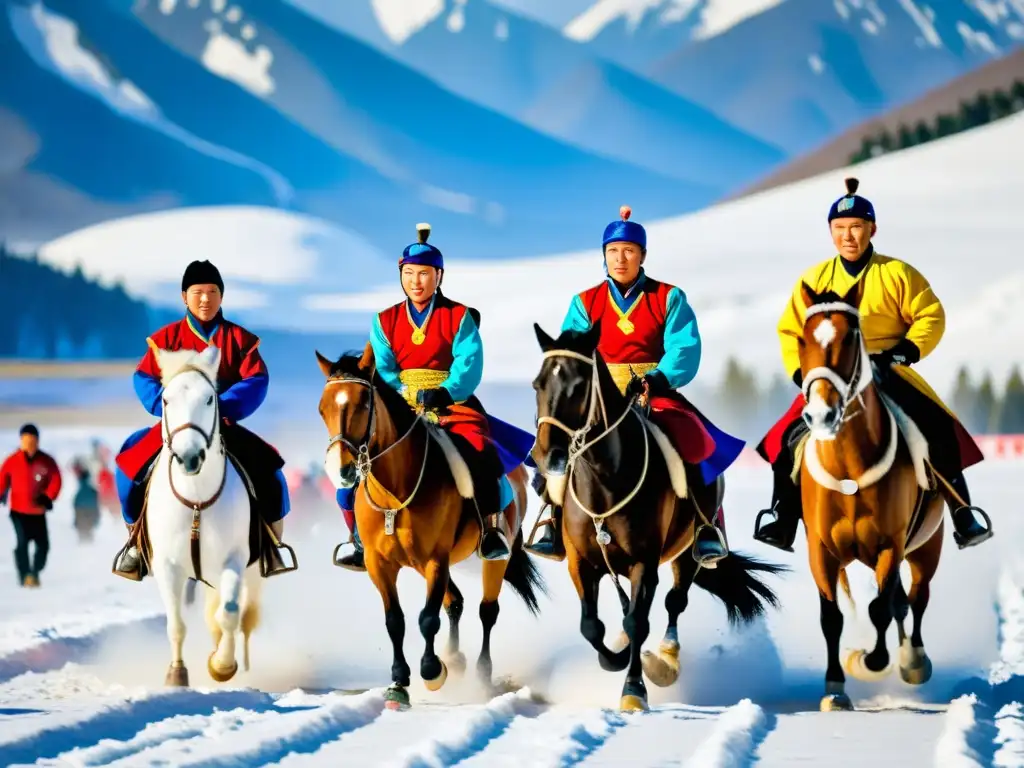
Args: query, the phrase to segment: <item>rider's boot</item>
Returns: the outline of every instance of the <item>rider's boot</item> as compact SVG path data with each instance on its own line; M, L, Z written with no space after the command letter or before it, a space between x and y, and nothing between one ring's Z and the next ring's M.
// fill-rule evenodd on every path
M546 477L538 470L531 481L531 485L536 493L545 503L545 508L550 508L551 512L549 518L543 519L544 509L541 510L540 517L535 527L540 527L541 531L540 537L534 542L533 536L524 548L529 552L542 557L560 562L565 559L566 555L561 533L561 507L554 504L546 494Z
M129 541L116 556L113 565L112 572L129 580L136 581L141 581L147 573L138 546L142 523L142 517L135 524L126 524L129 534Z
M987 540L993 536L991 521L987 514L980 508L971 505L970 495L963 473L959 472L949 483L953 491L946 489L945 496L948 506L951 511L951 517L954 528L953 537L959 549L975 546ZM984 519L985 525L979 524L974 513L978 513Z
M772 505L770 509L760 511L756 517L754 539L787 552L793 552L793 547L802 515L802 504L799 488L790 477L790 469L784 453L777 460L774 470L774 481ZM774 520L762 526L761 519L766 516L773 516Z
M347 510L343 510L352 534L350 541L338 545L335 550L334 559L334 564L345 569L360 572L365 572L364 549L355 521L354 515ZM339 558L338 551L348 543L354 546L351 552Z
M695 559L703 568L715 568L718 562L730 554L723 530L719 526L720 519L717 515L710 525L699 525L696 534L693 549Z
M483 560L504 560L510 558L511 550L508 539L502 527L501 490L500 483L505 471L494 447L489 446L475 457L473 476L475 501L481 517L482 531L478 553Z

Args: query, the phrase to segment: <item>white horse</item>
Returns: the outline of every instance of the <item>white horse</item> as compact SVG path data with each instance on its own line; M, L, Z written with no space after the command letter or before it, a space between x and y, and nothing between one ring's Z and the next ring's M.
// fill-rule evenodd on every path
M220 683L231 679L237 671L235 640L239 629L243 633L244 669L249 670L249 637L258 622L261 581L258 561L249 567L250 504L244 482L226 456L220 429L221 421L216 383L221 350L212 346L200 353L156 350L163 385L162 448L153 470L145 512L147 531L152 553L151 571L158 584L167 615L167 631L171 646L171 663L165 681L170 686L188 686L188 673L181 655L186 629L182 616L182 597L188 577L207 582L206 618L215 646L208 660L209 675Z

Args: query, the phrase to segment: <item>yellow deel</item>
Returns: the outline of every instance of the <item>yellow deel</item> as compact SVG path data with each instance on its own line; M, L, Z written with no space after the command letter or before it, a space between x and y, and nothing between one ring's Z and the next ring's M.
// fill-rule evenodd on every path
M905 337L917 346L923 359L936 348L945 330L945 310L926 278L911 265L898 259L875 252L871 255L869 265L856 277L850 275L843 266L838 255L807 270L797 282L779 321L778 327L783 363L791 376L800 368L798 339L802 338L805 310L801 287L804 282L817 293L832 291L842 297L860 280L862 284L860 308L862 333L869 354L876 354L892 347ZM956 418L953 413L915 370L906 366L894 366L895 370L921 392Z

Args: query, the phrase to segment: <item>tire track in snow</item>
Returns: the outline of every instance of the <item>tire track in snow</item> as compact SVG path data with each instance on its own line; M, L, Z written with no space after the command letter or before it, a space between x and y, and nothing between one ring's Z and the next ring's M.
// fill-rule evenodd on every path
M349 732L370 725L383 711L384 699L381 691L370 691L359 695L292 696L260 711L249 707L210 712L204 717L171 716L151 724L125 741L102 740L88 749L75 750L59 755L53 765L111 766L166 765L199 767L262 765L280 760L290 753L314 753L326 741L332 741Z
M401 753L392 765L396 768L430 768L451 766L486 749L489 744L507 730L517 717L535 718L545 707L537 702L528 688L523 688L518 691L502 694L475 711L448 719L436 735L412 745Z
M6 763L34 763L38 760L57 757L63 753L95 745L101 739L124 740L133 738L151 723L179 716L210 716L219 709L233 709L242 708L257 712L274 709L274 699L268 694L250 691L221 691L206 693L190 690L170 690L146 695L142 698L129 697L96 710L70 714L71 720L55 725L44 724L29 734L0 745L0 751Z
M688 768L737 768L753 764L758 748L774 725L761 707L755 704L749 699L744 699L735 705L724 710L714 722L712 733L683 764Z

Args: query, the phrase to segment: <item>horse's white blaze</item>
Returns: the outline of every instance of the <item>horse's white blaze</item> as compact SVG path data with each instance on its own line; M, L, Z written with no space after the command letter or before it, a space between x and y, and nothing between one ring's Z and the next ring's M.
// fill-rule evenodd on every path
M810 420L809 425L812 436L816 439L823 441L835 439L837 423L830 427L825 425L825 418L835 410L828 404L825 398L826 381L820 380L811 384L808 402L803 411Z
M335 443L329 447L324 460L324 469L325 473L337 490L343 490L350 486L343 485L341 478L341 471L342 463L341 459L342 451L340 443Z
M214 657L217 669L231 669L234 659L234 634L238 627L238 617L258 601L258 590L239 589L239 578L258 569L258 563L247 569L243 565L248 561L250 512L248 496L243 482L227 459L220 441L220 423L215 419L216 410L205 403L217 394L206 380L195 372L181 371L187 364L200 368L215 382L219 351L214 346L199 354L166 353L157 349L157 357L165 383L164 397L167 401L165 429L171 431L188 422L201 426L212 438L205 460L196 475L187 476L165 445L156 461L149 490L146 520L152 551L152 567L165 607L172 662L181 662L181 647L186 631L180 608L186 580L193 575L190 534L194 509L175 498L175 490L183 499L202 504L213 498L224 485L216 501L200 512L199 560L203 578L214 585L218 604L217 621L222 636ZM176 436L175 451L184 450L196 439L205 448L206 443L196 430L184 430ZM173 369L181 374L175 377L168 372Z
M337 393L335 398L336 404L340 407L344 407L348 402L348 392L343 389Z
M834 342L837 334L835 326L831 320L826 318L816 327L813 334L815 339L820 345L824 349Z

